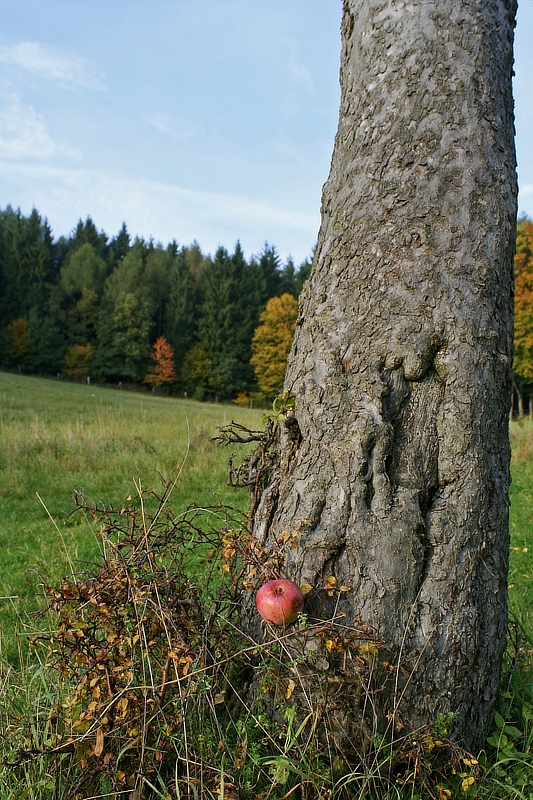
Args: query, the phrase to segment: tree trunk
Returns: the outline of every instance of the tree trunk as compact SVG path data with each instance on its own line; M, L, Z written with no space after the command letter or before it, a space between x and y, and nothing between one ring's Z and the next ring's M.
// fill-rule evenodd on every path
M323 191L322 222L311 277L304 289L285 384L294 396L296 422L289 417L279 444L279 459L254 518L254 535L271 548L283 531L297 532L298 547L286 547L283 576L314 587L305 600L309 616L325 620L342 611L346 627L360 619L384 640L388 663L398 666L393 691L373 697L374 730L383 731L402 698L401 720L410 729L433 724L439 715L454 714L454 735L470 748L480 748L492 718L506 631L509 457L508 424L511 398L513 257L516 215L516 188L511 81L515 0L345 0L342 26L341 109L330 174ZM351 591L321 591L328 576Z

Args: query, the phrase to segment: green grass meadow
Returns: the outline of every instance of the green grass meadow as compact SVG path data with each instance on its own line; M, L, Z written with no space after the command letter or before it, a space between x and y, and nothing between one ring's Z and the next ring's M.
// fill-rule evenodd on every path
M193 502L208 507L219 501L246 509L247 491L226 486L228 449L211 440L219 428L235 420L253 429L261 425L262 411L174 398L0 373L0 612L1 646L14 656L11 630L23 634L28 613L34 610L42 578L53 582L70 572L70 565L95 560L99 547L93 532L93 521L74 511L73 492L82 492L90 505L119 508L138 488L160 490L162 477L168 481L177 479L170 504L177 515Z
M509 597L511 613L517 616L529 633L533 633L533 420L525 419L511 423L512 469L510 524L511 542L509 576Z
M61 577L98 560L100 543L92 517L74 512L73 493L81 492L91 507L119 508L141 489L159 489L164 481L176 481L170 502L174 516L194 503L209 509L219 502L246 510L248 503L248 491L226 486L227 459L233 452L211 440L219 428L234 420L249 428L259 429L264 411L233 406L199 403L190 400L0 373L0 800L63 798L61 784L73 786L68 759L63 759L65 775L58 768L52 776L44 759L15 770L6 763L15 717L22 727L25 718L40 719L39 706L47 707L47 693L52 691L48 666L35 662L25 643L40 624L33 613L42 605L42 583L57 584ZM533 800L533 423L526 419L512 423L511 543L509 577L510 634L495 725L475 783L454 774L450 790L435 782L429 794L413 785L385 794L398 800L452 800L456 797L484 800ZM275 786L257 798L301 797L313 800L323 795L288 792ZM162 787L152 796L171 798L178 796ZM44 741L47 735L37 730L27 740ZM363 800L371 795L362 790L348 796ZM335 790L324 791L323 800L336 800ZM222 780L218 794L208 795L220 800L225 798ZM284 759L283 770L290 770L292 761Z

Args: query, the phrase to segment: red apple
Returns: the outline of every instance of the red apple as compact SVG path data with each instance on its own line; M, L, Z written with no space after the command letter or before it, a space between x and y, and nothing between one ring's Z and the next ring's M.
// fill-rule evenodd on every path
M256 595L256 607L261 617L275 625L291 624L296 619L304 604L304 597L298 585L288 579L274 579L261 586Z

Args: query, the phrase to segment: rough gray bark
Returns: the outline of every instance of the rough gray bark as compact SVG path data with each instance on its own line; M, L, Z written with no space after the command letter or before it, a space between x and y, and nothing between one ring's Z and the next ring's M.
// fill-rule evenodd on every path
M492 716L506 631L509 457L508 426L511 392L512 308L512 266L516 213L516 187L511 79L515 2L508 0L345 0L342 28L341 109L330 174L323 193L322 221L311 278L304 290L285 385L294 393L300 437L294 435L294 421L281 437L278 465L255 516L254 533L264 544L272 544L282 531L298 531L298 546L285 552L284 576L317 588L306 600L309 613L325 620L335 608L378 629L389 651L414 666L413 677L403 683L402 719L412 726L432 724L438 713L455 713L454 732L470 748L480 747ZM332 599L318 589L329 574L352 590ZM391 697L376 698L376 714L390 717Z

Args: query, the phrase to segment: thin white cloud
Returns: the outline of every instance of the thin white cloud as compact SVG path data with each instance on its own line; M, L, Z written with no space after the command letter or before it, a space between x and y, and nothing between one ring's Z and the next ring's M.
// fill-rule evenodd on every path
M131 234L154 239L165 244L175 239L183 245L197 239L204 251L213 253L220 244L231 250L238 238L248 256L260 250L265 240L276 246L283 259L291 252L297 262L306 258L315 242L319 223L319 214L280 208L238 195L195 191L156 181L97 170L63 169L44 165L30 166L0 160L0 208L8 204L20 206L25 214L34 206L48 218L56 236L69 233L79 219L90 215L98 227L113 235L125 220Z
M12 96L2 103L3 108L0 112L0 157L4 158L22 160L20 159L42 160L57 156L71 158L79 157L79 153L68 146L54 141L47 131L44 119L30 106L24 106L16 96Z
M65 88L79 87L94 90L100 90L105 88L101 78L94 69L86 60L75 54L38 42L21 42L14 45L0 47L0 62L17 69L22 70L47 81L51 81Z
M315 94L315 87L311 72L306 66L299 61L297 57L294 54L289 57L287 67L292 84L301 89L311 96Z
M201 126L192 122L185 117L175 118L164 113L160 113L152 116L148 119L149 124L162 135L180 141L188 141L197 138L205 133L205 129Z

